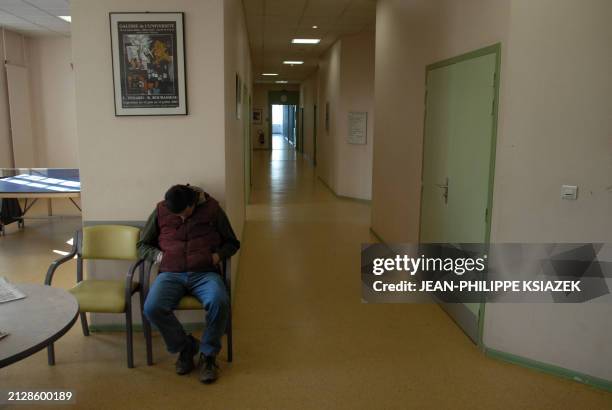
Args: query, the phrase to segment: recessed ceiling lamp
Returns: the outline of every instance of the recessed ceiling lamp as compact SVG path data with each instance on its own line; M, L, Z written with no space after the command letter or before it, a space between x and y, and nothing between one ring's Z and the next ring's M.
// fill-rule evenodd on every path
M288 61L283 61L283 64L292 65L299 65L305 63L302 61L296 61L286 60Z
M320 43L320 39L316 39L298 38L294 38L296 39L292 39L292 43L295 44L316 44Z
M313 25L312 28L314 29L318 29L318 26L317 25Z
M61 19L67 22L71 23L71 16L57 16Z

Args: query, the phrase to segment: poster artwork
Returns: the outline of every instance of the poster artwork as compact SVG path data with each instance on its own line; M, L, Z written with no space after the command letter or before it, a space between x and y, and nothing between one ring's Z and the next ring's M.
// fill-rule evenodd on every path
M144 21L122 21L117 23L120 57L121 104L122 108L172 108L179 107L180 101L179 97L178 70L176 62L177 38L177 23L173 21L152 22Z

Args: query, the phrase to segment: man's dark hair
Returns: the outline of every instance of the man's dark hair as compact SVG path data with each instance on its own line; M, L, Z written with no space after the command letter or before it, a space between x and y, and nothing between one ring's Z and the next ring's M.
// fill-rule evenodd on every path
M174 185L166 192L165 197L165 203L169 210L173 213L177 214L182 212L188 207L193 206L196 202L198 197L198 193L192 189L187 185Z

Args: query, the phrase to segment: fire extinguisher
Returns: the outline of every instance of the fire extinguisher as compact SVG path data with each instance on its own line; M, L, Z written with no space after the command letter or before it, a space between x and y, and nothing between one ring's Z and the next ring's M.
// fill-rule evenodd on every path
M265 135L263 130L259 129L257 132L258 136L258 140L260 145L264 145L265 141Z

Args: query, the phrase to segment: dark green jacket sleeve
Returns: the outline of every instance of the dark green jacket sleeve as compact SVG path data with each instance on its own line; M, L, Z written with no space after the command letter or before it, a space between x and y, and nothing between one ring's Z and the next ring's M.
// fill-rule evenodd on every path
M222 241L221 246L217 252L222 260L226 258L230 257L236 253L240 247L240 243L235 234L233 230L226 214L222 209L219 209L216 222L216 226L217 230L221 237Z
M159 230L157 220L157 212L155 209L148 219L142 231L141 239L137 242L138 253L141 258L154 262L161 251L160 251L158 243Z

